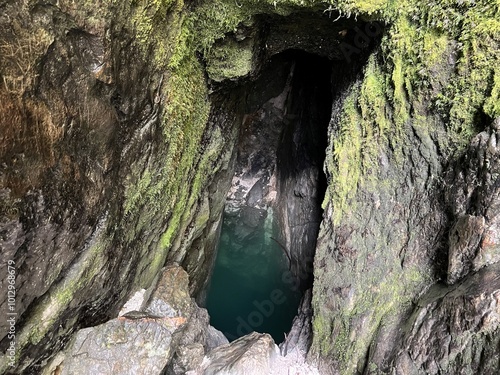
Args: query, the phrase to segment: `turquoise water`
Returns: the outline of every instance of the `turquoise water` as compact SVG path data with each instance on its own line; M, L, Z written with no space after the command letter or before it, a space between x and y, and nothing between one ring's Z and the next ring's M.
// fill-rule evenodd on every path
M296 284L288 269L288 260L281 248L271 237L279 238L271 214L262 225L251 237L242 240L236 226L231 224L231 220L224 219L217 257L207 297L207 306L211 319L211 324L216 328L222 331L230 341L253 331L271 334L277 344L284 340L284 334L290 330L293 318L296 314L301 295L297 290Z

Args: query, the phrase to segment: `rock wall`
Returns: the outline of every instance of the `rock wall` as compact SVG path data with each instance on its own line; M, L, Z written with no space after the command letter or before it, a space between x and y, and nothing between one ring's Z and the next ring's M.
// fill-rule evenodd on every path
M457 258L447 244L451 228L460 215L455 207L460 200L450 192L482 191L458 176L478 175L476 167L459 161L473 135L490 125L498 113L491 105L495 93L477 79L495 74L491 66L482 63L482 57L498 61L497 34L478 28L475 35L469 34L467 22L488 23L497 10L479 15L471 7L462 9L466 22L458 22L454 6L428 5L419 10L403 7L408 13L390 24L380 48L369 59L362 75L334 104L326 162L329 186L324 204L326 215L321 227L315 261L315 279L313 293L313 322L314 340L309 358L326 358L326 367L344 374L361 373L392 373L395 344L401 340L401 328L414 307L415 301L430 285L447 280L448 257ZM448 28L444 28L437 18L446 9ZM457 164L460 171L450 181L447 177ZM426 29L426 24L435 25L433 31ZM453 270L449 282L456 278L457 273ZM477 215L473 209L469 209L468 215ZM460 349L466 352L471 348L466 345ZM466 214L462 205L460 216ZM469 244L474 247L473 235Z
M340 60L347 81L333 98L325 164L327 191L323 204L324 212L314 262L312 345L308 359L319 364L324 373L393 373L406 366L432 374L441 365L448 374L463 366L486 371L498 371L497 362L480 360L494 349L498 326L492 323L445 333L435 344L461 341L452 358L450 352L431 351L429 357L420 355L418 350L395 353L397 343L410 344L427 331L416 326L400 330L412 313L429 322L436 316L443 320L464 308L454 300L441 297L430 302L416 302L434 283L467 283L482 266L486 273L498 257L496 131L500 114L500 29L498 4L487 0L456 2L397 2L353 0L321 5L311 0L258 1L208 0L186 4L180 0L132 2L0 1L0 73L1 239L2 243L1 290L6 290L7 260L16 262L16 352L13 368L7 355L0 356L0 370L15 373L39 373L44 362L65 346L77 329L107 321L133 291L148 287L167 260L177 261L191 273L191 293L200 293L210 271L223 203L232 173L233 149L242 115L239 101L212 91L238 84L257 73L268 57L292 47ZM4 353L9 344L3 324L0 345ZM473 303L481 289L463 294ZM0 298L2 312L9 306L5 293ZM486 297L493 302L496 291L488 290ZM362 72L350 69L362 60ZM465 308L467 315L485 310Z
M277 214L284 243L290 255L291 270L294 275L298 275L304 289L311 286L312 266L317 235L322 217L321 205L326 187L326 178L322 170L322 166L325 156L327 127L330 115L332 97L331 78L332 65L328 60L306 55L298 55L294 62L291 92L287 101L285 124L277 152Z
M7 260L15 261L16 272L16 351L13 362L2 354L0 372L38 373L42 362L62 348L79 327L98 324L110 318L133 291L148 287L166 261L176 260L192 273L191 292L195 294L202 290L211 266L223 204L230 176L224 177L230 166L233 144L236 137L235 116L212 111L202 67L194 55L186 55L179 40L184 16L182 2L118 3L103 1L96 3L2 1L1 7L1 58L2 198L1 202L2 264L2 291L7 289ZM1 347L4 354L10 342L6 336L8 327L2 319ZM0 302L2 313L7 309L7 294L1 293Z

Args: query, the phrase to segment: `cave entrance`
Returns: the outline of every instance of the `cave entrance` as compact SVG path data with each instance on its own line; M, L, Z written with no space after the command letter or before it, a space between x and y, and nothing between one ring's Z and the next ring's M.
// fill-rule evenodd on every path
M356 80L370 53L378 44L383 33L383 24L341 17L338 12L298 13L285 16L261 16L259 34L252 33L245 25L220 42L232 48L239 43L250 46L254 37L254 54L257 58L258 77L213 86L222 103L230 103L222 112L229 113L233 110L241 115L238 141L236 145L233 181L227 197L219 247L206 302L212 325L221 330L231 341L252 331L271 333L276 343L281 343L290 329L303 293L312 286L313 261L322 213L321 207L327 184L323 169L329 134L330 119L342 101L342 93ZM211 67L231 67L230 74L240 70L225 59Z
M329 59L297 50L288 50L273 57L262 70L259 78L244 85L237 95L242 98L244 111L236 153L235 172L227 199L217 257L207 298L207 308L211 317L211 324L232 340L254 331L270 333L278 344L282 342L297 312L302 292L312 284L312 261L322 213L321 206L326 187L326 180L322 169L327 143L327 130L331 112L332 98L331 80L333 63Z

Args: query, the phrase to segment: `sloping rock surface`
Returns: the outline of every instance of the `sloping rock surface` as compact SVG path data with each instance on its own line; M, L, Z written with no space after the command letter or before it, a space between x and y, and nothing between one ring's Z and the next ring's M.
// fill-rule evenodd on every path
M60 365L63 375L81 375L85 374L158 375L167 371L171 374L181 374L201 364L206 348L211 349L227 342L219 332L209 325L209 317L205 309L199 308L189 295L189 281L187 273L178 265L170 265L163 270L152 290L145 292L150 295L143 311L132 310L119 317L99 326L80 330L67 352L65 361Z

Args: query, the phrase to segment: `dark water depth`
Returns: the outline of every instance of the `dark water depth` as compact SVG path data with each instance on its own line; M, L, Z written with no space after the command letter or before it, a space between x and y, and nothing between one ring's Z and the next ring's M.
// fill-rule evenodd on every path
M251 238L243 239L239 238L240 233L237 227L230 224L230 220L225 217L221 235L216 262L207 298L207 308L211 318L211 324L216 328L222 331L230 341L253 331L271 334L277 344L284 340L284 334L290 330L292 321L297 312L301 295L297 290L296 283L288 270L288 260L281 248L271 237L279 238L271 215L269 215L262 227L257 230Z

